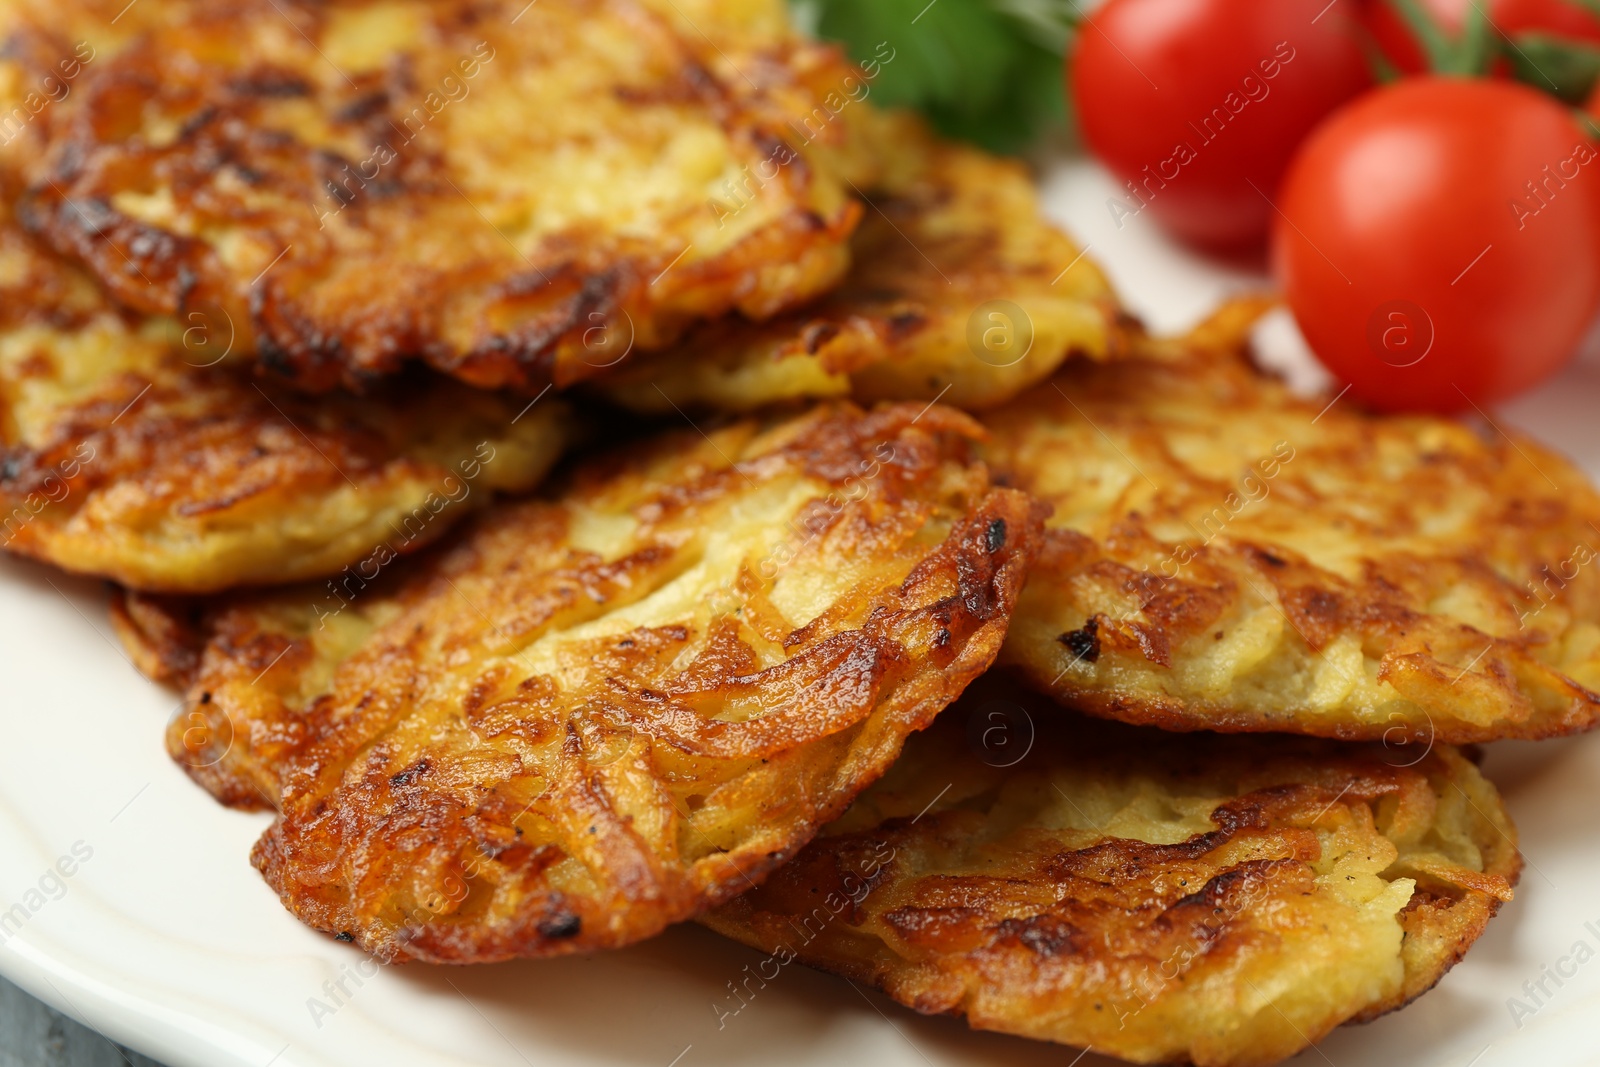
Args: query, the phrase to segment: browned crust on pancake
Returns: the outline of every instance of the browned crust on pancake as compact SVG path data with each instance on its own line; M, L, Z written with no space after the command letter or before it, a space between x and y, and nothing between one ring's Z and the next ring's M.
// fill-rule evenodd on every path
M117 312L84 274L44 251L13 223L0 175L0 549L144 590L193 593L314 578L424 547L498 492L530 489L558 459L573 421L564 401L491 394L421 371L361 399L340 393L313 398L246 377L226 352L232 339L224 319L144 320Z
M1514 829L1496 792L1459 751L1440 745L1420 760L1398 750L1278 736L1174 735L1075 718L987 680L909 745L900 765L767 883L702 918L706 925L772 955L755 969L764 980L792 958L876 986L918 1012L964 1014L975 1027L1072 1044L1138 1062L1192 1062L1209 1067L1248 1067L1286 1059L1345 1021L1365 1021L1402 1006L1431 987L1481 934L1521 873ZM1407 877L1418 882L1403 910L1366 918L1339 895L1339 886L1374 879L1373 890ZM1193 811L1199 797L1216 797L1205 830L1148 832ZM1018 746L1026 722L1033 750L1019 763L989 733L1003 727ZM989 722L990 706L1031 710Z
M1564 735L1594 727L1600 709L1600 495L1574 465L1523 437L1433 417L1377 416L1333 397L1298 400L1280 382L1252 367L1242 351L1239 307L1201 335L1179 344L1146 342L1138 358L1070 373L986 417L995 438L988 457L1004 478L1056 507L1003 657L1068 705L1101 716L1173 730L1284 731L1355 740L1467 743Z
M1023 493L990 489L986 470L969 457L976 424L952 410L900 404L867 415L846 404L775 424L741 421L704 437L678 434L587 465L554 501L499 506L452 545L394 570L335 614L320 610L312 589L218 604L186 616L184 603L136 599L122 608L123 629L160 669L187 679L189 704L168 735L173 752L221 800L273 804L283 812L254 857L287 906L306 922L391 959L469 962L586 951L634 942L748 887L781 862L893 762L906 735L923 727L994 659L1042 517Z
M834 118L823 102L859 76L837 49L805 40L787 27L781 3L753 0L728 7L649 0L449 0L390 5L366 2L146 0L112 27L119 3L65 0L11 16L17 55L50 57L84 38L97 50L64 99L36 123L49 152L29 166L25 220L57 250L81 260L122 303L150 314L226 308L261 367L305 389L364 388L415 358L479 387L567 385L597 373L629 347L659 349L693 322L734 310L765 318L828 289L848 266L847 240L862 212L846 183L871 175L847 128L853 115ZM715 208L775 156L784 162L725 223ZM605 195L616 203L597 210L584 199Z
M914 114L892 111L872 116L870 125L886 166L851 245L852 269L839 288L805 307L758 324L731 317L696 329L675 347L630 363L596 383L605 396L636 410L672 413L674 404L689 410L749 410L780 401L847 395L859 401L935 399L968 411L996 406L1044 380L1069 357L1104 361L1126 353L1132 325L1099 267L1043 214L1033 178L1021 163L936 138Z

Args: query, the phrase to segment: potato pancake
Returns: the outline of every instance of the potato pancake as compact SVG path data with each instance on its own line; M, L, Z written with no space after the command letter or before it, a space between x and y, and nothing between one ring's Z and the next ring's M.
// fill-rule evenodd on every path
M411 381L365 399L334 395L312 398L253 383L225 365L227 323L198 317L187 327L170 318L139 322L113 311L91 280L42 251L12 223L0 201L0 547L74 572L106 577L130 587L170 592L205 592L240 585L294 581L379 566L386 557L423 547L498 490L530 489L555 462L569 433L570 414L563 402L548 397L530 407L527 400L482 393L449 380Z
M1463 955L1510 892L1522 867L1513 829L1496 790L1458 750L1441 744L1420 759L1395 748L1280 736L1178 735L1073 717L990 676L916 738L888 774L764 885L707 915L705 925L769 954L743 980L750 994L794 959L881 987L897 1001L922 1013L960 1013L975 1027L1075 1045L1140 1063L1191 1062L1202 1067L1247 1067L1285 1060L1346 1021L1374 1019L1425 992ZM718 1014L739 1010L744 994L731 993Z
M479 387L567 385L617 361L630 348L659 349L694 321L736 310L759 320L831 288L848 268L848 239L862 212L848 185L872 180L873 164L850 128L869 83L838 51L793 32L782 0L347 0L242 0L224 5L197 0L23 0L0 20L21 83L41 81L82 42L90 53L63 99L39 111L49 151L26 169L32 184L24 218L57 250L78 258L129 308L174 315L212 304L227 309L262 366L307 389L364 388L413 357Z
M994 438L989 458L1006 479L1056 508L1002 657L1070 707L1125 721L1177 730L1282 731L1348 739L1465 742L1560 735L1593 727L1600 712L1600 499L1581 471L1529 440L1434 417L1373 417L1347 399L1304 401L1248 363L1237 340L1251 310L1240 305L1182 345L1145 342L1141 357L1065 375L987 418Z
M387 959L463 963L578 952L632 943L744 890L786 858L891 764L908 734L923 727L994 659L1035 545L1043 509L1021 493L991 487L986 467L971 458L978 425L952 409L906 404L866 414L845 404L772 424L745 420L710 433L668 436L587 464L553 500L497 506L455 542L335 601L313 588L196 607L135 596L119 610L120 627L148 669L187 681L188 705L168 735L172 753L224 802L278 806L281 817L255 848L255 862L297 917Z
M796 398L853 397L858 401L936 399L970 411L1002 403L1050 375L1070 354L1104 361L1123 350L1127 326L1111 287L1097 266L1042 215L1033 181L1022 164L935 139L915 115L897 112L871 115L872 138L885 162L885 172L852 243L852 270L840 288L814 304L760 324L727 319L699 328L674 349L630 363L598 385L610 399L636 410L671 413L675 404L687 409L742 410Z

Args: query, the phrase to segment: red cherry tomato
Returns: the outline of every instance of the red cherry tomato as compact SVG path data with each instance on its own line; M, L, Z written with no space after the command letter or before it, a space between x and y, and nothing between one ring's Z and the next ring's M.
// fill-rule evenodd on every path
M1593 44L1600 44L1600 17L1577 0L1421 0L1422 6L1446 33L1453 35L1461 33L1468 12L1475 2L1481 5L1491 24L1491 31L1497 37L1537 32ZM1382 51L1402 73L1416 74L1427 70L1427 58L1404 19L1397 14L1390 0L1369 0L1367 11L1368 26ZM1500 60L1494 64L1495 72L1503 74L1509 71L1509 66Z
M1108 0L1082 26L1069 78L1086 142L1127 188L1109 207L1119 224L1147 209L1182 239L1213 248L1240 248L1260 243L1268 232L1276 188L1298 143L1325 115L1370 85L1369 69L1355 31L1341 6L1326 7L1326 0Z
M1322 362L1362 400L1380 409L1456 410L1504 399L1547 378L1567 361L1600 307L1600 153L1567 108L1520 83L1427 78L1406 80L1370 94L1335 115L1306 142L1284 182L1273 239L1274 268L1302 331Z

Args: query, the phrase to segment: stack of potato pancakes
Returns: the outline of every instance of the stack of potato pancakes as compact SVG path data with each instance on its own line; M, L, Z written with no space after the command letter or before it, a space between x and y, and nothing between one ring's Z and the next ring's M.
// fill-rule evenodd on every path
M1421 995L1466 952L1518 880L1516 832L1467 744L1581 732L1600 717L1600 497L1572 465L1534 444L1435 418L1377 417L1326 397L1303 401L1251 364L1245 339L1262 306L1233 304L1185 339L1148 337L1078 248L1045 220L1025 169L951 142L870 101L894 42L865 70L793 29L780 0L14 0L0 9L0 511L7 550L115 583L114 621L143 670L187 694L167 740L173 757L222 803L278 813L251 858L295 917L388 962L464 963L606 951L692 919L758 949L873 983L910 1008L1145 1062L1264 1065Z

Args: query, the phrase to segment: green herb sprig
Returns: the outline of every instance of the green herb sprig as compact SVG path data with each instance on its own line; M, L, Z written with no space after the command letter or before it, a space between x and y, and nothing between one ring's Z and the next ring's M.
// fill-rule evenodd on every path
M893 50L893 61L883 63L870 91L875 102L884 106L909 106L922 112L944 133L999 152L1015 152L1030 144L1044 127L1066 119L1062 58L1079 10L1073 0L872 0L797 0L795 7L801 23L823 37L841 42L856 61L871 60L885 43Z

